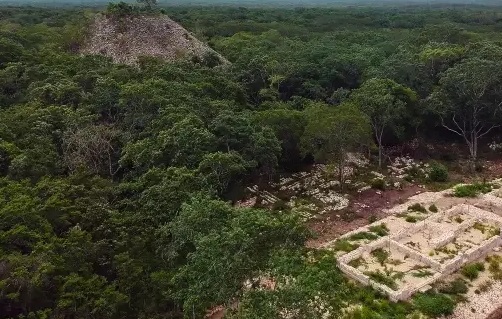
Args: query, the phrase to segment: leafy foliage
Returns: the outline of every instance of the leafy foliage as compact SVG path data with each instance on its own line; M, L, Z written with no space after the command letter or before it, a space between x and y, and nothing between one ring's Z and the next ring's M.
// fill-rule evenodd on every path
M166 12L233 62L226 68L214 67L213 57L169 64L153 58L143 57L136 66L116 65L105 57L76 54L87 38L86 25L97 10L76 8L1 7L0 12L0 250L0 313L2 318L165 318L202 317L213 306L239 304L227 314L231 318L283 318L285 313L301 318L339 317L348 304L360 304L353 317L402 319L414 311L412 304L390 302L371 289L352 285L342 275L331 252L306 250L303 246L309 235L300 218L292 213L236 208L230 204L248 183L268 181L279 171L296 171L308 163L336 163L342 184L349 151L372 151L372 132L379 148L379 159L383 161L386 147L418 138L442 138L455 143L455 137L442 134L441 118L450 129L454 119L465 119L466 127L480 138L496 121L500 100L501 63L500 9L430 9L318 8L283 9L212 7L168 7ZM443 295L424 295L417 298L416 307L428 315L451 312L451 300ZM106 13L118 18L158 13L151 8L156 1L143 1L144 5L110 4ZM363 240L387 235L388 229L378 225L359 237ZM490 189L484 184L456 190L467 196ZM351 251L359 246L347 240L337 240L334 250ZM447 173L439 166L431 171L431 179L442 181ZM468 139L473 153L479 140ZM489 268L500 277L494 261ZM485 137L500 133L494 127ZM276 289L263 289L273 283Z

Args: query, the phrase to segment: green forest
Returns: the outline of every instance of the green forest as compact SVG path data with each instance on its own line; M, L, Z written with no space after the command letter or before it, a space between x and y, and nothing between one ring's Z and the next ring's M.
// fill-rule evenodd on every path
M355 193L350 187L344 190L343 168L349 166L348 153L357 152L367 155L372 169L384 172L392 157L406 153L423 161L433 161L440 174L429 186L439 188L464 178L484 178L486 161L500 158L502 95L502 8L463 7L309 8L163 7L161 12L172 18L230 61L229 65L215 66L207 60L182 60L172 63L146 56L135 65L114 64L110 58L77 53L88 35L88 25L100 9L16 7L0 7L0 318L136 319L203 318L218 306L226 309L225 318L307 318L386 319L434 317L450 313L461 297L445 292L422 293L408 302L393 303L377 291L348 281L337 267L335 253L305 245L319 234L296 212L280 201L272 207L234 205L245 196L247 186L266 184L321 163L336 167L332 179L340 181L340 192ZM263 278L272 278L275 289L264 287ZM443 170L449 170L451 179L443 178ZM355 305L355 310L346 314L344 310Z

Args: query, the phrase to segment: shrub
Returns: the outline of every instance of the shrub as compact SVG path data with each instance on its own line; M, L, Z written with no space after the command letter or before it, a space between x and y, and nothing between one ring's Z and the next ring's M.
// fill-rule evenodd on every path
M433 182L446 182L448 179L448 169L443 165L439 163L435 162L433 162L430 167L429 174L429 180Z
M468 292L468 288L466 283L464 279L460 278L458 278L453 281L445 284L439 287L439 292L453 295L464 294Z
M434 204L433 204L429 206L429 211L434 212L432 213L437 213L438 211L438 209L436 205Z
M373 223L377 221L378 220L377 216L373 215L372 215L368 218L368 222L371 223Z
M469 197L471 198L476 197L481 193L486 193L491 192L492 188L491 184L485 183L474 183L476 184L472 184L457 186L454 190L454 196L463 198L465 197Z
M378 262L382 265L384 265L388 258L390 254L389 252L381 248L380 248L373 250L371 253L372 256L376 258Z
M414 273L412 273L412 276L419 278L429 277L433 275L433 273L427 270L421 269Z
M484 270L485 268L483 263L477 262L479 263L475 263L469 264L463 267L461 273L467 278L471 280L478 278L479 274L479 272Z
M370 232L366 232L362 231L364 232L359 232L349 236L348 238L352 241L368 239L366 240L374 240L378 238L378 236L377 235Z
M350 252L358 248L359 246L359 245L351 243L347 240L341 239L343 240L337 240L334 245L334 250L339 251Z
M383 222L382 224L375 226L373 226L369 227L369 230L377 235L381 237L388 235L389 231L389 230L385 224Z
M354 268L358 268L365 263L364 259L360 257L359 258L352 260L347 264Z
M387 286L393 290L397 290L398 286L394 278L391 277L384 273L379 270L377 270L377 271L364 273L376 282L383 284Z
M455 302L451 298L444 294L438 293L428 293L424 294L420 294L415 297L414 302L415 306L424 314L430 317L435 318L452 314L455 306Z
M415 223L417 222L417 218L413 216L407 216L405 219L405 221L411 223Z
M381 178L376 178L372 180L370 184L371 186L371 188L384 191L386 189L386 185L385 181Z
M416 203L414 204L409 206L408 209L410 211L420 212L423 213L427 213L427 211L425 207L418 203Z

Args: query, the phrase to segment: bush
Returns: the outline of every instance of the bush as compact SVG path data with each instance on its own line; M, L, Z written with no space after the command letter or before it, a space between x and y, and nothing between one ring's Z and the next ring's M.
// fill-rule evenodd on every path
M371 186L371 188L384 191L386 188L386 184L384 180L380 178L376 178L372 180L370 184Z
M463 198L465 197L469 197L471 198L476 197L481 193L487 193L491 191L492 189L492 185L487 183L474 183L476 184L472 184L457 186L454 190L454 196Z
M414 302L415 306L424 314L430 317L435 318L443 316L451 315L453 313L455 306L455 302L451 298L444 294L438 293L429 293L425 294L420 294L415 297Z
M429 211L435 213L439 212L438 211L438 209L436 205L434 204L433 204L429 206Z
M427 211L425 207L418 203L417 203L408 207L408 210L411 211L419 212L423 213L427 213Z
M283 200L280 199L273 203L272 209L275 211L281 211L289 209L289 207L287 203Z
M368 221L369 223L373 223L377 221L378 219L378 217L374 215L370 215L372 216L369 216Z
M377 259L378 262L382 265L384 265L388 258L390 254L389 252L381 248L379 248L374 250L370 253L370 254Z
M370 232L374 233L379 236L382 237L388 235L389 231L388 227L383 223L382 224L375 226L373 226L369 227Z
M397 290L398 286L394 278L384 273L379 270L377 270L377 271L364 273L374 281L382 284L387 286L393 290Z
M443 285L439 288L439 292L453 295L464 294L468 292L468 288L464 279L460 278L458 278L453 281Z
M433 182L444 182L448 181L448 169L443 165L439 163L435 162L433 162L430 167L429 174L429 180Z
M348 241L343 239L341 240L337 240L334 245L334 250L339 251L350 252L358 248L359 246L359 245L351 243Z
M374 240L378 238L378 236L377 235L370 232L363 232L356 233L350 236L349 235L349 240L355 241L358 240L363 240L365 239L370 240Z
M411 223L416 223L418 221L416 217L412 216L407 216L405 219L406 222Z
M479 263L475 263L469 264L463 267L461 273L467 278L471 280L478 278L479 274L480 271L484 271L485 268L483 263L477 262Z

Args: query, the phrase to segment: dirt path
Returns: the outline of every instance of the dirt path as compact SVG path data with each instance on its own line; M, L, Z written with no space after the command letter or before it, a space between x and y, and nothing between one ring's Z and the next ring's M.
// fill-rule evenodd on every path
M392 207L403 202L408 198L426 190L415 185L410 185L401 190L378 191L371 189L357 195L352 199L350 204L346 209L321 216L308 222L309 228L317 234L316 238L309 240L306 246L315 248L324 243L335 239L341 235L370 223L369 218L373 216L378 219L386 217L384 210ZM350 214L354 214L354 219L350 218Z

